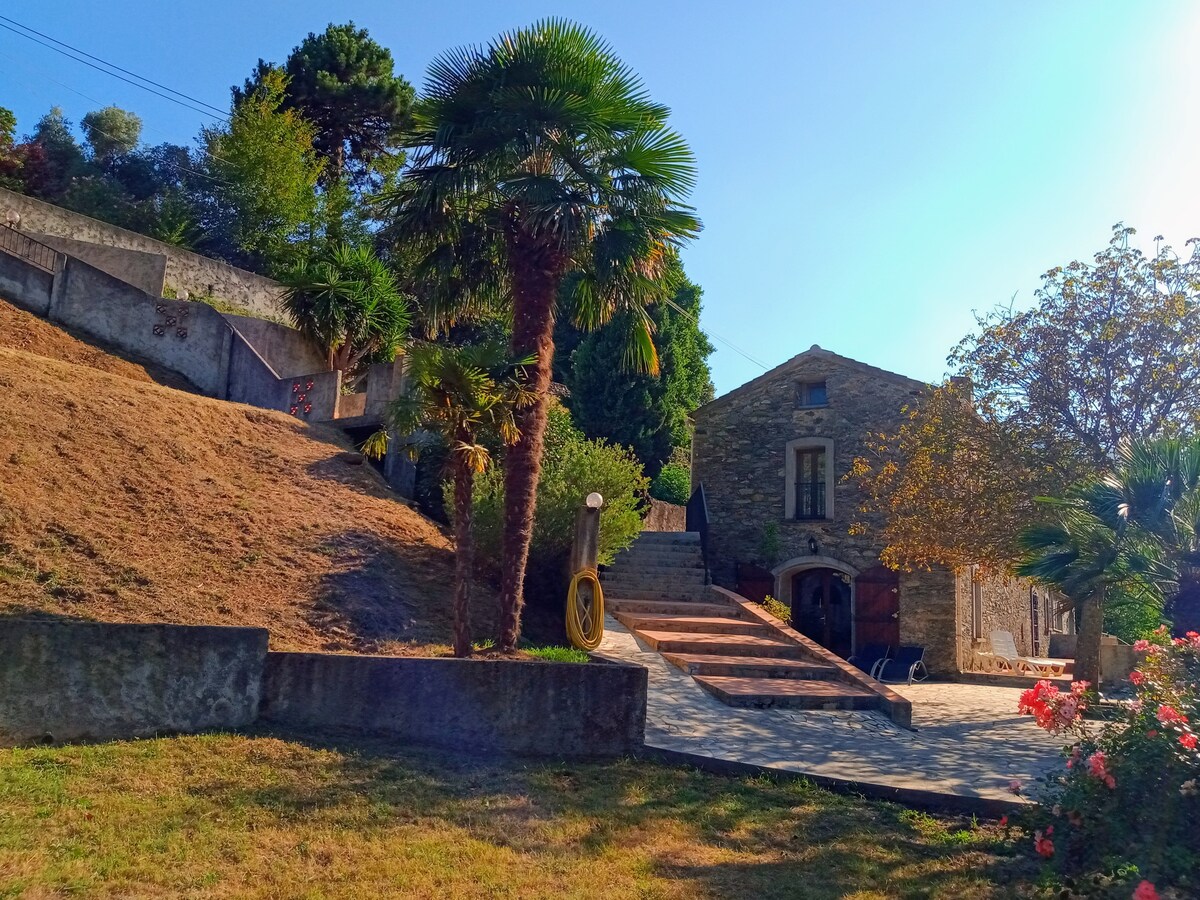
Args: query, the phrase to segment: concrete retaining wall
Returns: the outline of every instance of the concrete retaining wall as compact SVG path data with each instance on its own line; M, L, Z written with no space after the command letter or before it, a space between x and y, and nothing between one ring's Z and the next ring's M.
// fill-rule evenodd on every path
M209 295L261 315L277 315L280 285L273 280L173 246L138 233L117 227L33 198L0 189L0 213L12 210L21 215L21 231L166 257L164 283L177 291L186 289L194 295ZM131 280L114 272L124 280Z
M165 254L124 249L57 236L26 232L33 239L79 259L100 270L132 285L154 297L162 297L165 280L167 258Z
M620 665L374 657L300 653L268 653L262 713L263 720L301 729L345 729L453 749L565 757L607 756L629 753L641 747L644 738L647 677L645 668Z
M256 351L270 366L280 378L289 378L326 369L328 364L325 357L312 342L296 329L262 319L229 314L224 314L225 319Z
M106 273L74 258L67 258L62 289L57 292L48 317L90 334L112 345L178 372L209 396L222 396L225 390L231 330L218 312L206 304L162 299L145 293Z
M161 733L237 728L251 724L257 715L269 633L262 629L166 625L141 625L5 619L0 622L0 744L141 737Z
M0 252L0 296L37 315L45 316L49 307L53 282L52 274L26 261L8 253Z
M645 725L647 674L642 667L598 663L573 664L526 661L372 657L311 653L267 653L268 633L265 629L0 619L0 745L141 737L155 734L245 727L259 719L288 728L321 731L352 731L474 752L581 757L623 755L642 748Z

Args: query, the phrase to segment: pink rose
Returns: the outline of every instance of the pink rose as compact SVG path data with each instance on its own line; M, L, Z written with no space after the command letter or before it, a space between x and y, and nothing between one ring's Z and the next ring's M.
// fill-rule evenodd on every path
M1142 880L1132 894L1132 900L1160 900L1160 896L1153 884L1146 880Z

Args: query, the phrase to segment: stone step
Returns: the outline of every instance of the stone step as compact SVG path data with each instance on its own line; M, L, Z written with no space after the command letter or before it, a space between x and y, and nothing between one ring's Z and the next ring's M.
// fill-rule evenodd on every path
M685 633L661 630L639 630L635 633L656 651L662 653L687 653L755 657L806 659L803 649L796 645L756 635L733 635L714 633Z
M684 602L686 601L705 602L711 595L708 588L699 586L683 587L662 590L642 588L622 587L618 589L602 583L606 597L611 597L618 600L638 600Z
M796 659L688 653L664 653L664 658L688 674L693 675L789 679L836 680L839 670L833 667L801 659Z
M689 548L685 548L677 551L659 550L628 550L616 556L613 565L614 567L623 565L685 567L694 568L703 566L703 558L699 551Z
M674 632L737 635L760 635L773 633L773 629L767 624L724 616L667 615L647 615L621 612L616 614L616 618L629 629L637 631L670 631Z
M880 699L878 695L867 689L840 682L783 678L767 678L699 675L694 679L702 688L728 705L737 707L770 708L863 710L878 708Z
M738 611L730 605L715 603L688 601L657 601L609 599L606 595L605 602L605 609L614 614L618 612L657 615L732 616Z
M659 532L643 531L635 541L635 546L661 545L665 544L674 545L700 545L700 534L696 532Z
M635 563L614 563L600 572L600 578L627 578L631 576L653 578L664 576L670 578L690 578L695 581L704 581L704 565L639 565Z
M614 589L622 587L662 590L669 590L681 587L706 587L701 576L666 576L662 575L644 576L629 572L618 575L603 575L600 582L604 585L612 585Z

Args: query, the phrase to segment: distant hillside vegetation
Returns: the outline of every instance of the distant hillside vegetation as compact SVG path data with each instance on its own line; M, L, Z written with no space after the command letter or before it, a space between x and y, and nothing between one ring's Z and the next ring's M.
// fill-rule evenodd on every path
M355 463L340 432L305 425L289 416L205 398L153 383L161 374L96 349L0 301L0 614L35 613L103 620L263 626L271 630L274 649L404 652L395 642L448 641L452 545L438 527L398 500L369 465Z

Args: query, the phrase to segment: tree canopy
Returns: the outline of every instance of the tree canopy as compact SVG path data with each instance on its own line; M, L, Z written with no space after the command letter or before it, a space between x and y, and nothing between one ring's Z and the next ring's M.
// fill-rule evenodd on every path
M1034 500L1040 496L1062 496L1071 484L1111 469L1121 442L1196 431L1200 418L1200 256L1180 257L1160 242L1150 258L1130 245L1133 229L1117 225L1109 245L1090 263L1077 261L1048 271L1030 309L1001 308L979 318L979 330L962 341L949 358L957 380L930 391L907 411L907 418L895 432L872 436L869 454L856 461L851 476L865 493L864 511L883 514L884 561L897 568L978 564L997 570L1011 569L1020 554L1016 535L1047 514Z
M395 74L392 54L351 22L343 25L329 24L322 34L310 33L291 53L282 67L261 60L243 87L232 89L237 103L263 86L273 72L281 71L287 76L282 109L295 110L315 126L314 147L326 164L324 179L336 181L346 176L359 183L373 172L387 174L395 171L403 158L400 152L402 131L408 124L414 93L413 88L403 77Z
M314 228L318 205L316 190L325 162L314 152L315 127L292 109L284 109L286 78L281 72L269 72L258 87L236 105L227 125L205 129L203 133L210 169L216 179L213 190L227 214L224 225L240 249L280 265L286 261L289 245L304 231Z
M99 110L89 112L81 119L81 127L96 159L103 164L110 164L117 158L133 151L141 141L142 119L135 114L115 106L109 106Z

